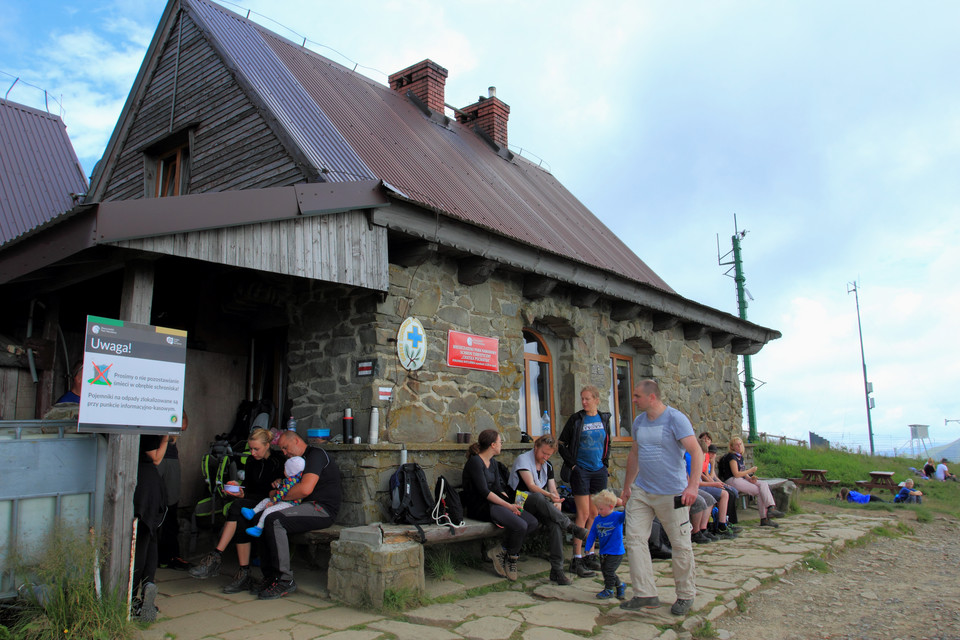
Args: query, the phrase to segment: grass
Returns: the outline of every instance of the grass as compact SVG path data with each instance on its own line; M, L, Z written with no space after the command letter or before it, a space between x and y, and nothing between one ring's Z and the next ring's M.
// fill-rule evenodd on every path
M104 593L102 597L97 596L94 586L94 572L100 569L102 554L98 553L99 540L73 530L56 528L44 542L35 558L14 558L12 564L15 572L25 583L22 613L9 629L10 637L26 640L41 640L67 638L83 638L89 640L118 640L133 637L139 626L127 620L127 604L124 595Z
M827 479L840 481L840 485L853 489L857 488L856 481L870 479L870 471L893 471L895 484L912 477L915 481L915 487L924 493L922 505L899 505L873 503L868 505L846 503L850 508L883 510L908 509L915 511L919 522L928 522L932 520L931 513L940 513L960 519L960 483L925 480L913 474L909 467L921 468L925 458L871 456L833 449L810 449L798 446L769 443L757 443L753 450L753 464L757 465L762 476L790 478L801 477L800 469L808 468L827 469ZM804 488L804 499L822 501L833 498L833 492ZM878 493L883 499L892 502L892 493Z
M418 607L425 603L426 600L423 594L416 590L407 588L402 588L398 589L385 589L383 599L381 606L382 611L390 613L398 613L414 607Z
M711 621L707 620L703 624L692 631L690 635L694 638L703 639L710 639L718 637L718 633L713 627Z
M456 565L450 551L445 547L438 548L434 547L427 547L425 550L425 569L428 575L437 580L451 580L456 573Z

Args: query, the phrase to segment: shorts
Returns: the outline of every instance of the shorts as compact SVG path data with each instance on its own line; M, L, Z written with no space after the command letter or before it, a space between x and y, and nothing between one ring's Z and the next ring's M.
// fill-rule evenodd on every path
M578 466L571 471L570 478L570 482L571 490L574 496L593 495L607 488L608 484L608 472L606 466L596 471L590 471L582 469Z

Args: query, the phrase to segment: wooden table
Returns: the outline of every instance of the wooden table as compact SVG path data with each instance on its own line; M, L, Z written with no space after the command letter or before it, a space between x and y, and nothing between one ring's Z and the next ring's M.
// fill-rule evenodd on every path
M791 480L799 486L814 486L826 488L831 488L840 482L836 480L827 480L826 476L827 470L821 469L801 469L802 478L792 478Z
M884 471L870 471L871 480L867 481L857 481L857 485L862 487L869 491L874 488L883 489L888 489L895 494L899 491L899 488L893 481L894 472Z

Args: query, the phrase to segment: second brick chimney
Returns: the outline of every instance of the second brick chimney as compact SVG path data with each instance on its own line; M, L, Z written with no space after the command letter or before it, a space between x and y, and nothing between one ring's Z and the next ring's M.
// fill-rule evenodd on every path
M400 93L410 92L431 109L442 114L444 110L445 99L444 92L445 82L449 71L431 60L427 59L389 76L389 82L390 88Z
M477 102L459 110L456 115L457 121L462 124L478 128L491 138L495 144L502 148L506 148L508 144L508 131L507 126L510 107L496 97L496 87L490 87L488 97L481 96Z

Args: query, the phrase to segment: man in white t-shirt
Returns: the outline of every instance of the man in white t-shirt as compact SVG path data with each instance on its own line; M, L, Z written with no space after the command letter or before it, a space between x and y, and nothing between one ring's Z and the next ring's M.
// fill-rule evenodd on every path
M694 557L691 540L690 506L697 500L703 454L690 421L684 414L662 402L658 384L652 380L645 380L636 386L633 393L633 401L639 413L632 426L633 444L628 460L621 497L626 507L625 537L634 597L619 606L632 611L660 606L648 543L654 516L658 518L669 538L673 549L672 563L677 599L671 608L673 615L684 615L690 610L696 593ZM684 450L691 455L690 473L685 472Z
M957 478L954 474L950 473L946 464L947 460L946 458L942 458L936 469L935 476L937 480L941 481L950 480L957 481Z

